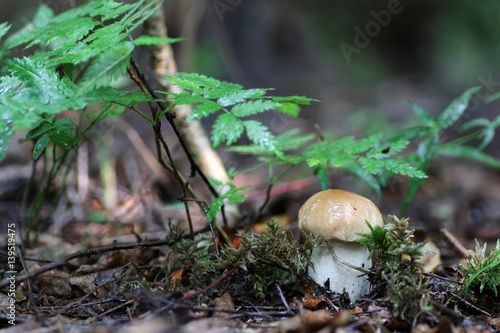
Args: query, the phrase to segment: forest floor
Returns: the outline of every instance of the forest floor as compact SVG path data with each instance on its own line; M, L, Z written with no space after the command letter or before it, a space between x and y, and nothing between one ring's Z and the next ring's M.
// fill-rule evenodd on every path
M481 169L472 164L448 163L433 166L431 175L405 216L410 218L410 228L417 228L419 237L436 246L436 257L441 261L419 277L427 285L425 304L405 307L404 302L419 302L411 297L398 303L388 293L385 283L374 284L371 292L353 304L347 295L329 292L314 283L302 272L292 276L287 275L286 284L281 284L283 276L272 274L283 268L263 255L236 265L224 264L220 259L219 247L224 247L223 241L217 239L217 248L212 245L216 236L207 229L203 217L192 210L196 243L178 232L174 224L188 231L183 211L164 203L151 191L121 193L119 203L112 211L113 218L105 223L98 220L96 213L111 214L104 206L98 188L90 188L88 197L77 206L58 207L46 224L34 228L29 242L25 241L22 256L18 250L13 261L3 250L0 254L0 264L5 277L9 271L16 271L15 283L4 287L0 296L0 328L6 332L298 332L376 332L399 331L428 332L498 332L500 328L500 299L492 290L476 291L466 296L461 292L464 281L459 269L460 255L441 237L442 229L458 238L467 249L475 249L474 239L493 245L500 236L500 175L490 169ZM312 178L279 184L265 216L250 228L225 228L233 247L237 248L243 241L238 235L253 233L262 237L250 238L272 242L272 237L265 238L267 222L277 221L284 230L290 230L295 241L302 241L297 224L297 209L310 195L319 189ZM21 177L2 177L2 230L1 247L6 249L10 238L18 245L27 230L18 223L25 182ZM378 204L384 216L395 213L403 195L404 181L383 192ZM264 199L264 192L255 192L241 209L243 215L251 215ZM278 233L273 241L283 243L283 233ZM15 298L15 307L10 303Z

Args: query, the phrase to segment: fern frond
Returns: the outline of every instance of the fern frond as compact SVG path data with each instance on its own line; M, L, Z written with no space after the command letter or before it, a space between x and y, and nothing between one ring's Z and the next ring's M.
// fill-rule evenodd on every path
M96 59L92 63L89 67L84 76L77 92L78 96L97 87L109 85L111 81L116 79L125 72L130 60L131 55L134 48L133 44L130 42L125 42L108 50L107 52L103 53Z
M224 113L217 118L212 128L211 139L214 149L218 147L221 143L225 142L230 145L238 140L243 133L244 127L241 121L230 114Z
M257 100L253 101L249 101L242 103L237 104L232 107L231 112L234 116L239 117L244 117L260 113L277 108L280 104L279 103L267 100Z
M253 142L262 147L267 149L268 151L273 152L276 150L275 141L275 137L270 132L268 128L259 121L251 120L242 121L246 131L249 139Z

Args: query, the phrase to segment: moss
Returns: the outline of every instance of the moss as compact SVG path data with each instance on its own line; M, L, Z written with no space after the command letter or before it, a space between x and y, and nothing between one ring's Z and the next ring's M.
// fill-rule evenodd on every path
M374 264L369 275L372 284L386 284L385 290L391 304L395 316L415 323L419 315L427 311L430 297L429 290L430 285L421 274L421 267L417 260L427 253L421 249L425 243L413 243L414 229L409 229L409 219L405 218L400 219L389 214L391 221L384 227L370 227L371 234L360 234L363 238L360 242L368 246L371 256L374 256Z

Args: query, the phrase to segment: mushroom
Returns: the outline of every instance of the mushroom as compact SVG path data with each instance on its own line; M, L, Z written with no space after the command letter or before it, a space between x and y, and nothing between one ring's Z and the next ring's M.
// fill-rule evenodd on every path
M308 274L318 284L336 292L342 293L345 288L353 302L369 292L370 283L365 276L360 276L362 272L352 267L360 267L364 269L371 267L371 262L368 258L369 252L366 246L356 241L362 238L355 233L371 233L365 221L366 219L373 228L377 225L383 227L384 223L380 211L369 199L348 191L331 189L316 193L305 202L299 211L298 219L300 228L305 232L326 240L328 247L314 247L312 254L313 269L308 268Z

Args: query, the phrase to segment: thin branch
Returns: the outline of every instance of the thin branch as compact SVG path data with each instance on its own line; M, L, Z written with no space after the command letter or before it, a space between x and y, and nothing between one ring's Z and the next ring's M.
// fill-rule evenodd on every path
M189 299L197 296L208 291L212 288L218 284L225 278L236 271L239 267L234 267L228 271L218 278L216 280L206 287L193 293L184 295L182 299Z
M71 260L82 257L89 257L93 255L122 250L161 246L167 245L168 246L172 245L174 241L166 239L167 240L159 240L128 244L111 244L113 245L89 249L80 251L67 255L60 259L22 276L16 277L15 284L19 284L21 282L35 277L47 271L55 269L64 265ZM0 283L0 289L9 285L10 281L5 280Z
M175 122L175 115L172 111L168 111L164 114L167 120L171 126L179 141L182 147L186 154L191 166L191 177L198 173L214 197L218 197L218 194L214 187L211 185L207 178L194 159ZM137 65L135 61L131 57L131 65L137 75L139 79L152 97L157 100L160 99L152 88L142 72ZM163 113L168 107L160 101L156 101L157 104Z

